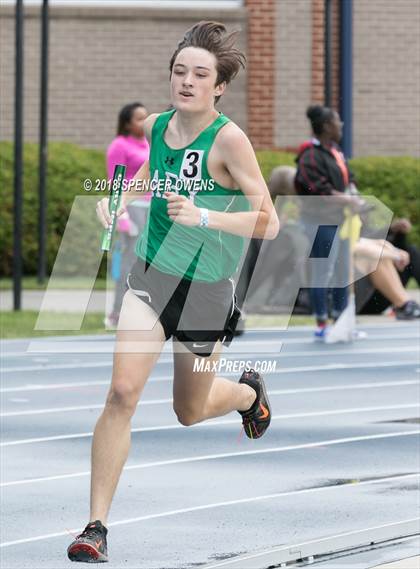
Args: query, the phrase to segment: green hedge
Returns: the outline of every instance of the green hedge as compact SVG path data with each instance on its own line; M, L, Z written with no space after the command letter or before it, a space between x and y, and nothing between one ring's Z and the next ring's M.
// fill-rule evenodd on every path
M359 190L366 195L373 195L379 199L393 212L396 217L408 217L413 225L410 240L420 246L420 210L419 206L420 190L420 160L412 157L370 157L368 158L356 158L350 161L350 166L355 175Z
M105 177L105 165L104 152L83 148L72 143L49 143L48 154L47 205L47 260L48 272L51 271L75 196L87 195L82 186L85 178L100 179ZM38 223L38 144L24 144L23 218L23 268L25 275L36 274L38 251L37 239ZM13 144L8 142L0 142L0 186L3 190L0 230L1 255L0 266L0 276L10 276L12 269L13 243Z
M398 217L408 217L414 225L410 235L410 240L420 246L420 209L419 205L420 191L420 160L413 157L363 157L350 160L350 167L355 175L359 191L365 195L373 195L379 199ZM266 181L275 165L295 165L295 154L272 151L257 151L257 157Z
M84 179L102 179L106 176L104 152L84 148L68 143L50 143L48 154L48 203L47 212L48 234L47 249L48 271L52 268L74 198L79 195L87 195L82 186ZM420 245L420 224L418 202L420 191L420 160L409 157L368 157L351 160L351 166L357 178L359 189L365 194L371 194L381 199L397 216L408 216L413 224L412 241ZM25 144L24 151L23 247L24 274L36 274L37 251L38 179L38 147L34 144ZM2 205L0 229L1 256L0 265L0 276L7 276L11 275L13 239L13 145L8 142L0 142L0 186L2 190ZM279 165L294 165L294 154L272 151L258 151L257 156L264 176L267 180L272 169ZM80 231L79 244L83 247L83 231ZM103 276L104 263L100 269Z

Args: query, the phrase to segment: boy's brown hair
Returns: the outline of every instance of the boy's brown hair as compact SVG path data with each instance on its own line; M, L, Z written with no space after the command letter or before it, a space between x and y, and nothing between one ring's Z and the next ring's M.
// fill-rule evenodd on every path
M224 82L229 83L236 76L240 69L240 66L244 68L246 59L244 54L234 46L239 31L234 31L228 34L225 26L222 23L210 21L201 21L192 27L185 33L184 37L179 43L174 53L171 58L169 67L171 73L177 56L181 50L187 47L198 47L207 50L215 56L217 61L216 65L217 73L216 86ZM219 100L220 96L216 96L215 103Z

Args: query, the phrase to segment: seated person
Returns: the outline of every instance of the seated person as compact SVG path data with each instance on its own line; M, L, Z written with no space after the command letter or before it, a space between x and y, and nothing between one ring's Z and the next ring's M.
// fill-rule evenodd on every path
M364 274L369 271L368 275L355 282L357 310L359 314L380 314L388 307L392 305L397 319L402 320L410 320L420 318L420 307L416 302L410 299L404 286L408 280L407 276L410 272L410 256L408 252L396 247L386 240L369 239L361 237L354 248L356 276L358 271ZM377 263L376 269L373 268Z
M287 312L297 287L300 289L293 312L297 314L311 314L307 286L308 282L304 251L307 246L306 239L297 226L284 212L285 198L276 201L276 209L281 221L281 230L275 240L264 242L252 238L237 288L237 293L242 306L247 290L246 309L258 312ZM410 299L404 288L411 276L419 282L420 268L420 254L417 248L407 242L407 234L412 227L408 220L398 219L391 226L387 239L399 245L394 247L389 243L382 240L362 238L355 247L356 275L365 274L368 270L373 272L355 282L357 311L361 314L380 314L389 306L393 306L397 319L407 319L418 318L419 306ZM299 209L299 202L295 199L294 178L296 169L288 166L280 166L273 169L268 184L269 190L274 202L278 196L289 196L295 209ZM375 271L373 260L380 258ZM257 266L257 270L250 288L251 278Z
M258 312L270 312L284 313L291 312L295 305L295 312L310 314L309 301L307 291L299 290L306 281L306 253L307 241L301 230L300 226L287 216L283 210L286 201L293 201L294 187L294 179L296 168L287 166L279 166L272 171L268 185L271 197L275 202L276 210L281 222L281 229L276 239L269 242L257 239L251 239L248 250L237 285L236 292L238 303L242 307L246 296L245 308L249 311ZM298 205L293 205L294 209L298 210ZM296 291L300 292L296 301ZM286 200L286 195L292 199ZM284 198L276 200L277 197Z

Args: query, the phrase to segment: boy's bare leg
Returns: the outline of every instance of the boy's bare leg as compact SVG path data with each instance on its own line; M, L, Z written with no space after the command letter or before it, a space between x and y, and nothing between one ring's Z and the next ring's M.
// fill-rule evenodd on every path
M112 380L105 407L95 427L92 448L91 499L90 521L100 520L106 527L108 514L114 493L129 451L131 436L131 418L136 409L138 401L147 380L159 356L165 340L164 330L158 321L152 330L136 331L136 323L155 323L156 316L153 310L129 291L125 295L121 311L117 334ZM138 342L139 352L133 352ZM147 342L150 342L150 347L145 348Z
M174 402L174 409L180 422L185 425L190 425L207 419L224 415L234 410L246 411L251 407L256 397L256 392L250 386L216 376L215 372L200 372L194 371L194 362L197 358L205 360L205 364L219 361L221 347L220 343L217 344L211 356L207 358L202 358L193 354L178 342L174 340L174 384L173 388Z

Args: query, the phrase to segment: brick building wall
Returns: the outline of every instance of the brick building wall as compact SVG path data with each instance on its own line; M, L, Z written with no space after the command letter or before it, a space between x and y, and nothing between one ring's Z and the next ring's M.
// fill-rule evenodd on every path
M294 148L310 134L304 111L309 104L323 101L324 48L323 44L324 0L244 0L244 7L232 9L193 9L58 7L50 7L49 140L66 140L103 149L114 135L118 110L128 101L141 100L151 112L164 110L169 103L168 62L173 50L185 30L196 21L203 19L220 19L230 28L242 28L238 46L248 54L248 68L236 78L219 104L219 108L247 131L255 147ZM409 154L420 157L420 2L416 0L354 0L354 155L381 154ZM39 116L40 36L40 8L25 7L25 140L37 141ZM0 139L13 139L14 59L14 6L3 6L0 15L0 62L2 77L0 115ZM339 108L339 0L332 0L333 48L333 107Z
M376 154L420 156L420 2L416 0L401 0L397 2L386 0L354 0L354 89L353 93L354 137L354 155Z
M332 44L332 59L331 63L332 65L331 90L332 88L331 97L331 106L339 111L340 86L339 88L340 56L340 48L339 44L340 40L340 0L332 0L331 11L331 20L332 36L331 40Z
M311 99L312 103L320 104L324 104L324 88L325 66L325 50L324 41L325 19L324 0L312 0L312 4L311 53Z
M276 3L275 81L275 123L274 146L281 148L295 147L309 135L308 123L305 117L305 111L311 100L311 58L312 26L311 22L312 14L311 2L307 0L294 0L293 2L281 1Z
M274 71L275 61L275 0L246 0L246 5L248 12L248 59L247 63L248 93L248 133L255 148L267 148L273 146L274 134L274 123L275 75Z
M325 7L325 0L312 0L312 44L311 63L312 67L311 72L312 81L311 90L311 103L324 104L325 98L325 43L324 39L326 22ZM331 101L330 106L338 111L340 106L339 79L340 49L340 0L331 0Z
M312 55L311 53L312 74L311 97L312 103L320 104L324 104L325 98L325 43L324 38L326 21L325 8L325 0L312 0ZM331 0L331 101L330 106L339 111L340 104L339 81L340 49L340 0Z
M92 147L104 148L115 135L117 113L123 104L136 100L142 101L150 112L161 112L169 105L169 60L178 42L187 28L202 19L219 19L229 27L242 29L238 42L240 48L246 50L246 19L244 9L222 10L164 10L140 8L108 9L50 7L49 140L65 140ZM40 9L28 6L25 10L24 135L26 141L37 141L39 117L40 35ZM1 139L13 139L14 65L14 8L4 6L1 17L0 52L2 75L2 104L0 108ZM242 127L247 129L246 96L246 72L241 71L217 106Z

